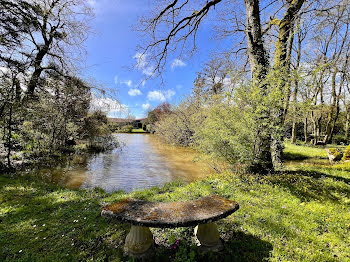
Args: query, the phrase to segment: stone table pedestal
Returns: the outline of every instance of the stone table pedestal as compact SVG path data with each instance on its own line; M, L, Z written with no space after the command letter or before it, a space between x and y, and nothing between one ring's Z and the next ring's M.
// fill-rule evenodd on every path
M132 225L129 233L126 238L124 247L125 251L126 252L131 255L140 255L144 253L152 246L154 242L153 240L153 236L149 228L148 227L140 226L136 226Z
M217 225L213 222L205 224L201 224L195 227L194 232L195 235L198 241L199 246L204 250L213 251L219 251L223 249L223 245L220 239L219 233L217 227Z

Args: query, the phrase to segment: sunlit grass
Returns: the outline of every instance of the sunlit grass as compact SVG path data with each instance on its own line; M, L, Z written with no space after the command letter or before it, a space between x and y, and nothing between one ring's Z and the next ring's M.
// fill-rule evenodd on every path
M107 256L113 256L117 258L123 257L120 249L111 246L103 239L117 231L125 237L125 230L129 226L112 224L100 217L101 208L100 203L102 197L107 194L100 190L85 191L81 190L70 190L51 185L45 184L39 181L3 176L0 180L0 221L0 233L1 261L70 261L85 260L97 258L102 259Z
M132 129L131 133L146 133L146 131L141 128L137 129Z
M343 171L347 171L350 172L350 161L346 161L348 162L344 162L333 165L332 169L333 168L334 169L338 169Z
M286 157L287 158L293 160L302 160L308 158L328 158L327 155L325 148L312 147L308 146L302 146L289 143L285 143L285 148L284 153Z
M155 257L150 261L238 261L350 261L350 181L349 162L335 165L323 165L321 161L303 165L301 161L296 161L277 174L263 176L251 175L237 175L227 172L210 176L204 179L186 185L181 182L176 182L160 187L137 191L127 194L120 192L109 194L99 189L89 191L83 190L72 190L44 183L33 178L0 176L0 235L1 261L128 261L123 252L123 245L129 226L100 216L101 209L105 204L128 197L138 198L153 201L174 201L195 199L210 194L217 194L237 201L240 205L240 209L232 215L217 222L221 236L225 242L225 251L218 254L202 254L196 246L193 237L193 228L159 229L151 229L158 245ZM325 149L287 145L286 151L295 154L302 154L308 160L326 160ZM177 251L169 248L178 238L182 241Z

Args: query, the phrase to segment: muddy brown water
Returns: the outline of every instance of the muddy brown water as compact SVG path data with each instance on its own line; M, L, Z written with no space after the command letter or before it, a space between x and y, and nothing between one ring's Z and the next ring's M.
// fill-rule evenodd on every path
M50 169L43 169L39 171L43 176L50 177L51 181L64 185L70 188L90 188L99 187L109 192L120 190L130 192L136 189L148 188L179 180L186 182L194 181L204 177L212 171L207 163L198 159L198 153L191 149L169 145L163 142L156 136L149 134L116 134L117 138L122 146L110 152L102 153L91 156L76 156L66 164Z

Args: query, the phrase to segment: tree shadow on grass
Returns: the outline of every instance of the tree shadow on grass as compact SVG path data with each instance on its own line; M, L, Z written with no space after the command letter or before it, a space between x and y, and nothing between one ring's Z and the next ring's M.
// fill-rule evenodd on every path
M327 201L331 201L341 203L343 200L341 195L350 195L350 179L342 176L333 175L320 171L313 170L309 171L303 170L299 170L295 171L284 171L280 174L268 176L264 178L271 183L275 185L281 186L288 189L294 195L303 201L310 201L314 200ZM334 181L331 182L327 179L331 179Z
M169 246L158 243L158 244L155 250L155 255L148 261L197 261L210 262L214 261L227 262L237 261L242 262L259 262L264 261L269 258L273 248L272 244L257 237L250 234L247 234L241 231L234 231L226 228L222 238L221 238L224 248L220 252L204 251L193 242L193 237L191 242L191 235L193 236L193 228L186 228L175 249L174 246Z
M99 194L93 191L87 192L71 191L49 186L45 189L28 184L22 186L20 181L10 180L6 186L1 184L0 197L7 201L2 202L8 211L0 217L0 252L4 258L0 261L12 261L16 260L31 261L41 260L54 261L70 261L108 259L119 259L123 256L121 247L126 234L127 225L114 223L107 220L100 215L101 208L99 202Z
M283 159L286 160L304 160L309 158L310 157L306 155L301 153L289 152L284 152L283 155Z
M273 249L272 244L266 241L262 240L255 236L250 234L247 234L241 231L236 231L232 233L232 238L224 243L225 248L222 254L223 256L223 260L217 260L220 261L243 261L241 262L248 261L263 261L267 259L270 255Z

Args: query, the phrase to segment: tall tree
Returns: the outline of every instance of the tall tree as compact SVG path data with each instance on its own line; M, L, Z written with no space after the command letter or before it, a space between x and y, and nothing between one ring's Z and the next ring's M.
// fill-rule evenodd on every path
M74 69L74 64L81 54L82 48L82 44L87 37L88 29L88 21L92 15L91 10L88 6L85 1L79 0L22 0L18 1L10 0L1 1L1 11L0 19L4 21L0 27L1 49L7 48L2 61L7 61L12 57L19 59L21 63L26 66L21 70L30 76L27 87L27 95L33 95L43 72L53 70L63 74Z
M142 19L141 22L144 26L142 31L150 33L150 42L143 49L143 56L150 53L156 64L153 73L160 73L165 66L168 52L176 50L177 47L184 48L192 38L192 46L191 51L196 50L196 38L198 29L201 23L212 9L213 10L221 4L227 8L232 2L223 0L197 1L194 7L192 2L175 0L166 2L165 6L162 5L150 19ZM266 95L269 89L266 81L266 77L270 69L270 65L268 57L267 49L264 42L264 33L269 30L262 30L261 12L259 0L244 0L244 5L246 12L246 22L241 21L244 25L244 31L246 40L247 50L253 81L261 90L261 96ZM272 169L272 156L278 161L280 161L281 149L281 137L274 137L275 143L271 147L271 135L267 130L267 119L271 117L269 110L263 110L259 120L261 124L258 129L255 150L254 154L256 161L253 168L256 170L266 171ZM287 1L278 11L282 9L286 11L280 20L272 19L278 26L278 36L275 47L276 51L275 56L275 65L278 70L282 70L289 66L287 58L287 47L293 25L296 18L305 0ZM286 85L286 78L282 78L281 89ZM280 110L277 110L277 120L284 116L279 114ZM238 14L234 14L235 18L233 21L239 20ZM281 124L282 120L278 120L275 124ZM164 34L164 27L169 29ZM266 6L268 6L275 3L273 1ZM239 1L232 1L235 3Z
M294 37L290 37L294 34L293 29L295 21L300 10L305 0L287 0L288 6L286 11L282 19L277 21L278 29L278 36L277 40L275 44L275 62L274 66L278 73L279 79L278 83L279 87L279 91L283 94L282 98L282 102L275 112L274 117L276 120L276 126L281 127L284 125L285 113L287 101L289 101L290 75L290 54L288 57L288 43L291 51L291 48ZM275 135L272 135L272 145L271 145L273 161L275 165L279 165L282 163L283 139L283 128L281 128L282 132L275 132Z

